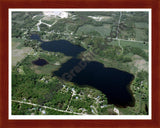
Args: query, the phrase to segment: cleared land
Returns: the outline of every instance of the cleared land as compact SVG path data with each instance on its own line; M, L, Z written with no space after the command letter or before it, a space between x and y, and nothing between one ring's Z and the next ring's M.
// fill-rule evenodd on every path
M88 25L83 25L81 28L80 26L77 32L77 34L82 34L82 32L85 34L95 31L99 33L100 35L104 37L105 36L110 34L111 30L111 26L109 24L105 24L102 26L96 26L90 25L86 24Z
M19 62L24 58L30 53L34 50L30 47L23 47L19 46L22 45L20 41L19 43L19 40L13 39L12 42L12 66L14 66L18 63L16 62Z

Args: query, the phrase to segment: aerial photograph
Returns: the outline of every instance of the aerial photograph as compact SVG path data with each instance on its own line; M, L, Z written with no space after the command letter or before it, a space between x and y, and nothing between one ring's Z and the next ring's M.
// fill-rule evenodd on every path
M149 46L149 11L121 11L106 11L68 10L42 10L44 9L36 11L29 10L23 11L19 10L11 11L11 64L11 115L95 115L149 115Z

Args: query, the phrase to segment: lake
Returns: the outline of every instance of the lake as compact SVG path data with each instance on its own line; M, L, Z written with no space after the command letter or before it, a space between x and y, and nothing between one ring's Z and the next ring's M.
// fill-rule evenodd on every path
M65 63L61 65L61 68L56 71L53 72L53 76L57 76L61 79L68 81L70 81L81 87L88 86L90 86L99 90L106 95L109 104L114 104L117 106L121 107L134 106L135 104L135 100L132 93L130 89L130 85L134 78L134 75L130 74L130 73L113 68L109 68L105 67L104 66L103 64L95 61L86 61L76 58L77 55L84 51L85 51L85 49L79 46L71 44L69 41L63 40L58 40L46 42L40 40L39 36L35 35L30 38L35 39L36 39L42 42L40 47L44 50L48 51L59 52L63 53L67 56L72 56L72 58Z
M71 44L69 41L65 40L57 40L45 42L41 40L39 36L35 34L33 34L32 36L31 34L31 39L35 39L41 42L42 42L40 46L42 49L47 51L54 52L60 52L66 55L66 56L70 56L75 57L80 53L86 50L80 46Z
M49 63L44 59L40 59L40 57L38 60L32 61L32 63L39 66L43 66Z
M113 68L105 68L104 65L98 62L94 61L83 61L80 59L73 58L66 62L67 63L62 64L61 68L57 71L53 72L53 76L57 76L62 79L68 81L74 82L75 83L79 86L84 86L88 85L97 89L104 93L106 95L109 104L114 104L120 107L134 106L135 104L135 100L130 90L129 91L129 86L134 77L132 74Z

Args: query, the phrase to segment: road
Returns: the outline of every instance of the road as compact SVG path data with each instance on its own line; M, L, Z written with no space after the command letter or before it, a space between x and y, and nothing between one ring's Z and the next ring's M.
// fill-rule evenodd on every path
M44 106L32 103L23 101L13 100L11 101L14 102L22 104L26 104L34 106L43 107L41 108L49 109L61 112L69 113L79 115L83 115L83 113L78 113L64 110L61 110L59 109L46 106Z
M69 106L71 102L74 95L76 95L76 93L74 89L72 89L72 94L68 105L66 111L69 109Z
M41 18L37 24L36 23L37 29L37 31L40 31L40 27L38 27L42 24L44 24L48 26L49 27L53 26L57 21L57 20L51 24L47 24L47 23L41 21Z
M122 54L123 52L123 48L120 44L120 40L118 38L118 44L121 49L122 49Z
M120 12L120 14L118 24L117 32L116 36L117 34L116 39L118 39L118 35L119 27L121 20L122 12Z

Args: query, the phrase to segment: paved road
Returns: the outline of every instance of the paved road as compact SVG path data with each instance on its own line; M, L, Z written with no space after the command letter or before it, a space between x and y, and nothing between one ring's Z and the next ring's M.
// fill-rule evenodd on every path
M78 115L83 115L83 113L78 113L69 111L63 110L58 109L46 106L43 106L36 104L28 102L15 100L12 100L12 102L14 102L22 104L26 104L34 106L36 106L44 108L50 109L61 112L70 113Z

